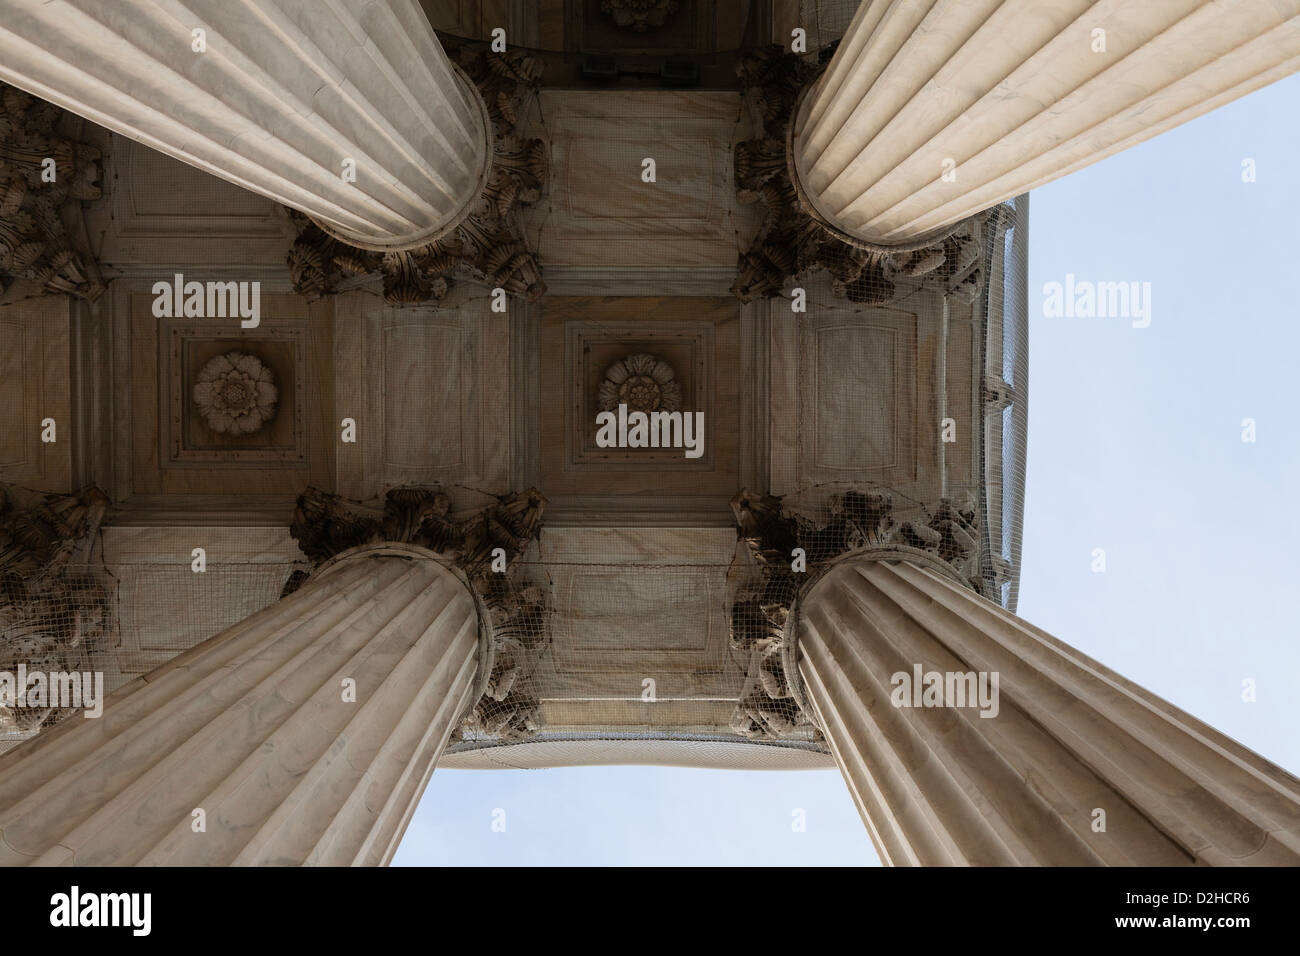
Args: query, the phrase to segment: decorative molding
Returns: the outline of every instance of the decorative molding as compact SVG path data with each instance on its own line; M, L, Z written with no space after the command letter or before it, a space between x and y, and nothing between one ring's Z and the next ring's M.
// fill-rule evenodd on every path
M141 524L139 511L132 515L115 505L111 523L102 532L102 564L115 583L118 620L116 644L91 658L93 665L105 673L105 689L111 692L137 675L145 674L276 602L284 583L294 569L305 565L301 552L289 533L288 522L294 504L290 502L278 523L253 526L229 519L216 505L199 522L189 523L174 516ZM205 549L205 572L198 575L190 568L195 545Z
M262 282L262 293L292 291L285 255L296 233L285 208L275 201L121 135L90 128L85 135L105 153L104 177L106 200L89 206L84 216L88 233L96 238L96 252L106 279L141 276L151 281L182 270L187 280L229 280L232 269L237 269L242 280Z
M598 391L597 404L601 411L613 411L622 403L631 411L651 412L656 411L671 412L681 410L681 384L676 380L674 369L670 364L657 356L645 353L638 353L613 363L607 371Z
M639 33L643 33L662 27L667 19L678 11L680 5L678 0L601 0L601 11L612 18L616 26Z
M517 419L525 425L517 449L521 479L513 487L535 484L547 490L549 524L731 527L730 500L739 486L767 487L761 434L763 382L745 381L750 368L758 369L754 352L761 347L753 322L768 305L740 306L733 297L558 297L548 294L541 307L529 306L531 324L520 329L517 340L528 349L520 370L523 396L530 396ZM607 368L617 360L642 351L669 360L681 385L683 411L704 411L706 426L703 458L687 459L681 449L596 447L597 391ZM543 401L540 397L562 395L564 401Z
M548 728L594 726L608 720L629 730L678 726L724 728L745 678L745 660L729 648L725 602L727 575L736 548L734 529L717 526L707 529L683 523L659 528L632 526L617 518L608 526L556 527L548 505L547 533L539 548L539 560L550 578L555 608L552 645L534 682L535 693L545 701ZM654 678L654 699L644 698L646 677Z
M773 307L770 300L760 300L742 306L740 311L741 329L740 363L742 388L740 400L741 439L739 487L758 487L773 491L771 454L773 417L772 410L774 370L781 363L772 361L771 332Z
M294 293L294 289L282 255L273 263L238 263L237 268L242 281L259 282L262 295ZM161 272L165 275L175 271L173 263L161 264L154 261L149 263L113 263L107 267L108 280L139 284L147 292ZM200 266L184 265L184 280L205 283L215 281L229 281L232 270L231 266L214 267L210 260ZM228 244L238 242L247 243L253 241L244 235L221 239ZM203 232L206 239L212 237L204 225L196 223L192 232ZM355 283L359 286L367 284L363 277ZM378 277L374 280L375 292L379 291ZM287 218L287 214L281 206L276 208ZM175 237L167 240L175 248Z
M469 486L495 494L537 483L534 479L510 479L511 399L514 387L507 375L514 357L509 314L492 311L490 295L476 295L453 307L448 303L393 308L368 295L346 294L327 300L334 313L334 400L339 418L352 417L357 423L357 442L337 446L334 491L356 500L371 500L393 486ZM511 307L527 307L521 300L511 300Z
M546 261L548 294L555 294L552 279L583 296L602 291L574 283L625 280L626 286L611 285L611 295L652 294L661 285L674 295L677 284L713 289L724 267L729 273L721 291L733 280L738 234L752 236L757 218L752 208L737 203L731 154L743 105L738 92L729 90L572 89L544 88L537 98L550 160L550 188L546 197L522 216ZM655 159L655 182L644 181L643 159Z
M741 546L733 566L733 591L729 603L730 639L733 649L750 655L750 677L732 718L732 730L751 738L779 738L815 722L813 714L806 710L791 655L793 650L789 628L795 603L828 566L851 554L898 560L917 560L944 568L948 575L979 594L985 595L979 569L979 527L974 502L943 500L907 519L895 513L894 497L882 489L831 494L820 507L794 507L789 499L742 490L731 502ZM807 570L796 572L791 568L795 548L803 549Z
M341 446L337 421L333 420L333 323L329 320L334 299L309 304L299 295L262 292L260 326L244 330L236 319L156 318L148 280L115 280L110 291L112 331L112 407L105 421L112 433L113 469L100 483L116 502L143 496L153 500L147 508L200 512L199 498L210 495L223 500L269 496L285 503L282 513L286 522L298 494L309 484L334 490L336 455ZM279 397L277 414L262 431L250 436L223 435L210 431L191 397L197 372L209 358L233 350L256 355L275 375Z
M85 568L109 504L108 497L92 485L76 496L42 494L0 483L0 671L15 674L20 664L32 671L61 672L84 669L87 653L114 633L113 601L108 590ZM53 723L71 711L53 707L19 708L0 701L0 732L32 731Z
M273 373L255 356L235 350L210 359L199 372L193 391L193 399L211 430L225 434L244 435L259 432L276 413L278 394Z
M459 740L467 731L490 735L504 742L523 739L541 728L540 701L519 689L550 642L550 588L525 582L514 570L541 531L545 500L536 489L497 497L496 503L468 514L453 515L450 496L438 488L399 488L388 491L381 512L310 487L298 500L290 531L315 569L343 551L369 544L398 542L417 545L447 557L464 574L490 619L493 644L493 663L482 694L452 740ZM309 572L299 571L290 577L281 596L287 596L308 580ZM493 570L493 551L499 547L505 554L505 571Z
M709 55L719 51L719 19L726 20L733 4L707 0L550 0L542 5L543 15L562 6L562 23L556 23L555 38L568 53L598 52L630 57L683 56ZM638 29L638 15L644 27Z
M629 265L589 266L550 264L548 255L546 278L548 296L582 296L605 295L613 296L700 297L727 296L735 277L735 267L731 265L694 268L674 267L645 267Z
M874 247L839 232L820 218L801 193L791 171L790 129L800 98L818 78L836 47L824 47L816 64L775 44L757 51L738 63L737 70L762 136L736 144L734 174L741 203L762 202L767 209L757 237L738 259L738 274L731 290L742 302L779 295L786 286L822 269L831 274L833 295L864 305L885 305L921 282L942 284L945 292L972 301L984 284L979 225L986 216L984 212L952 228L949 234L915 247Z
M164 467L212 467L301 468L308 460L308 407L307 356L310 319L265 321L257 330L234 335L221 320L162 320L160 331L167 333L165 388L170 407L161 437L167 439L159 458ZM270 381L254 381L246 374L247 386L272 385L271 407L257 427L238 431L213 425L223 419L209 416L199 398L205 372L217 362L238 354L246 365L255 362ZM267 407L258 407L258 414L268 411Z
M937 299L921 297L898 302L890 308L876 306L859 313L851 307L823 306L804 316L796 316L797 404L795 408L797 425L794 462L801 486L833 482L868 483L913 493L932 444L922 436L938 429L926 419L930 408L918 393L921 382L929 383L935 371L923 354L923 345L939 334L927 305L942 309Z
M6 279L24 279L36 283L43 293L73 295L94 301L106 288L94 258L75 249L62 218L65 204L100 198L100 150L64 136L54 130L64 111L15 87L0 83L0 292L7 286ZM51 171L55 180L45 181Z
M543 141L519 135L523 105L534 92L542 71L542 61L515 50L495 54L480 44L467 44L458 50L459 64L479 91L493 127L491 167L474 209L450 234L414 250L395 252L363 251L329 235L306 216L290 209L290 215L300 232L286 258L296 291L312 299L339 291L339 286L349 279L377 272L382 275L384 299L395 305L442 300L455 279L468 279L534 302L545 292L536 256L528 249L517 207L537 202L547 179L546 150Z
M71 317L75 300L65 295L45 295L26 298L0 306L0 408L4 409L0 422L0 480L47 492L68 494L91 482L73 480L73 458L79 441L88 437L73 418L73 403ZM57 441L42 441L44 419L54 419Z
M567 320L564 326L564 380L568 403L564 409L563 470L570 475L604 472L709 472L734 465L719 460L717 436L706 427L704 450L699 458L687 459L680 448L601 448L596 444L598 411L606 411L607 385L616 385L609 376L635 358L640 368L645 358L666 365L676 386L677 408L685 413L702 412L709 427L716 423L715 412L720 406L717 352L718 325L708 316L698 320L643 318L627 319L613 315L601 320L599 308L581 312L583 317Z
M114 502L113 528L136 527L190 528L203 526L240 527L284 527L289 523L296 504L297 495L248 494L196 494L190 495L136 494Z

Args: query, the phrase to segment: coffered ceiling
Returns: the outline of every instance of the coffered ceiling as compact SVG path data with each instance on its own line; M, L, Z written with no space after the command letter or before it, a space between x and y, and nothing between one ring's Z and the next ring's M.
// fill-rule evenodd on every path
M444 302L399 309L387 306L372 285L311 302L291 292L284 260L293 232L269 203L136 144L96 131L112 170L106 195L86 216L113 290L91 309L52 302L4 307L0 317L22 348L8 351L4 386L30 419L40 408L71 409L75 399L100 408L108 439L88 444L85 465L120 503L181 509L207 498L260 497L283 516L307 484L364 501L402 484L443 484L494 494L535 484L551 500L550 522L729 525L728 500L742 486L787 493L818 484L884 483L920 500L973 480L978 348L971 307L921 288L886 307L856 306L830 294L826 279L808 278L811 312L792 312L785 298L742 305L729 292L738 253L755 229L755 207L738 204L731 176L733 144L749 132L737 92L541 91L532 126L549 151L550 189L525 220L551 291L538 302L495 311L487 291L466 284ZM697 459L668 449L603 449L594 443L600 388L613 365L637 354L648 354L670 371L684 411L705 413L704 450ZM248 354L266 369L278 393L273 413L256 432L223 436L206 425L194 393L203 366L227 353ZM151 287L180 273L187 279L261 283L262 321L246 330L236 318L158 317ZM38 447L28 423L6 425L3 474L65 487L72 481L72 446ZM937 442L939 400L960 423L954 444ZM646 159L654 160L654 182L645 182Z
M548 191L522 221L549 290L539 301L496 308L489 290L460 282L444 301L394 309L372 281L312 302L293 292L285 260L295 232L280 208L144 148L93 129L110 163L105 198L87 211L86 224L111 288L93 307L50 298L0 306L0 328L16 346L4 351L0 395L15 410L0 433L0 478L64 492L93 479L120 508L104 545L109 569L119 583L122 641L110 661L124 681L272 601L299 561L286 529L296 496L310 486L365 502L403 484L448 488L455 508L478 507L488 496L536 486L549 500L538 554L553 617L550 640L531 676L548 733L580 735L615 726L640 734L729 734L729 719L754 676L749 656L729 646L726 603L736 538L729 500L742 488L796 495L813 486L886 485L919 502L975 482L980 353L973 309L923 286L882 308L835 298L826 277L807 277L808 311L794 312L787 297L743 304L730 293L738 255L756 231L758 208L736 202L733 145L752 133L736 91L541 90L530 131L544 141L550 168ZM698 458L679 448L608 448L596 443L596 413L611 407L611 394L628 404L704 414L704 445ZM158 315L153 285L184 281L259 282L261 315L248 329L237 318ZM42 444L37 424L48 415L67 423L66 442ZM564 22L593 36L592 6L570 4ZM940 407L957 420L957 441L939 443ZM192 548L205 547L212 563L203 576L188 569ZM690 21L704 38L702 3L692 4Z
M422 0L422 5L437 30L471 39L490 40L493 28L504 28L516 43L544 50L573 53L594 52L649 56L658 54L699 55L738 49L753 14L751 0Z

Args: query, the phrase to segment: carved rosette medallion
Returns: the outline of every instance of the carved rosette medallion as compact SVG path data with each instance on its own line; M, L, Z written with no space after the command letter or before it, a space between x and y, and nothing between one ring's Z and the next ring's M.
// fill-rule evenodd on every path
M598 404L601 411L613 411L621 404L626 405L629 411L653 412L657 411L672 412L681 408L681 388L675 377L675 372L667 362L650 354L638 353L616 362L607 370L605 379L599 387Z
M218 433L233 435L249 435L258 432L274 417L277 407L278 393L273 374L259 359L246 353L233 351L213 358L200 370L193 391L193 398L209 428Z

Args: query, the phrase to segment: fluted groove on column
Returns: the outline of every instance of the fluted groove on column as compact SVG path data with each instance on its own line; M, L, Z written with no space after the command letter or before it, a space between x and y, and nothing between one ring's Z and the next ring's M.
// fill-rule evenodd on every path
M541 701L529 691L528 677L538 665L551 641L551 602L549 581L523 579L521 563L541 530L545 499L536 489L500 495L482 507L454 512L450 494L434 486L391 488L385 495L382 511L311 487L299 498L290 530L306 557L323 568L342 552L367 544L403 542L435 552L462 572L480 603L480 617L492 638L483 644L474 708L451 736L457 743L466 731L503 741L523 740L542 729ZM291 593L300 583L295 576L286 583L284 593Z
M882 245L908 243L940 232L961 220L1160 133L1300 69L1300 0L1178 0L1142 4L1113 0L864 0L821 79L805 96L794 126L793 159L801 194L825 221L857 238Z
M110 695L99 720L70 720L0 758L0 863L104 865L379 864L388 863L452 728L471 705L481 644L477 602L463 579L423 548L384 544L346 553L291 595ZM194 810L202 810L205 827L197 833ZM355 682L355 700L346 699L348 680Z
M738 202L746 204L761 202L765 209L758 231L738 259L738 277L730 290L743 302L784 294L785 290L823 270L829 275L832 295L860 304L882 306L911 295L924 286L958 302L974 303L986 287L986 275L994 263L988 261L987 231L1004 229L1016 216L1011 203L978 214L936 235L886 247L854 238L820 215L799 188L794 172L792 130L795 111L823 67L774 44L754 51L738 61L737 71L757 136L735 143L734 172Z
M848 560L826 571L799 602L798 674L883 861L899 865L975 864L1292 865L1300 864L1300 782L1288 772L950 579L906 562ZM977 708L944 706L899 707L892 700L894 674L912 674L918 664L924 672L998 674L996 715L984 717ZM1097 810L1104 811L1104 830L1096 830Z
M343 0L325 5L308 0L132 0L113 4L91 0L5 0L0 25L0 78L109 129L305 213L341 239L364 248L401 249L423 245L445 233L470 211L484 184L490 161L490 128L485 107L471 83L449 62L417 0ZM205 49L196 52L194 31L202 29ZM355 182L343 176L348 160L355 164Z
M385 300L396 305L442 300L456 283L467 279L535 302L545 291L539 262L530 247L519 212L542 197L548 175L547 145L540 139L523 133L534 122L532 105L544 62L516 48L494 53L489 44L461 43L456 50L456 73L472 83L487 111L491 144L489 167L472 209L433 241L397 251L379 247L360 249L296 212L291 217L301 230L286 259L295 291L310 298L331 293L369 273L381 274Z
M850 556L859 561L883 554L922 563L973 588L986 587L979 570L979 543L982 533L973 495L942 499L929 505L906 499L896 510L894 493L878 486L812 494L800 500L742 490L731 502L740 542L729 575L731 582L727 599L730 648L750 656L749 673L730 724L733 731L745 737L770 738L806 734L812 711L800 684L795 653L794 612L800 593L829 566ZM807 561L805 570L794 570L790 558L797 547Z

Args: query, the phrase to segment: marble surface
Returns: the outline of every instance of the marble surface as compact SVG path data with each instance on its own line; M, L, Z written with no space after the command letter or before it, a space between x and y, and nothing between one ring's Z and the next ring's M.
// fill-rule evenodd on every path
M78 436L73 414L70 342L72 306L67 296L45 296L0 306L0 480L47 491L73 493L73 449ZM55 422L54 442L43 442L43 421L51 417Z
M369 293L350 293L334 300L335 418L351 417L357 422L357 443L338 446L338 493L360 499L372 498L389 487L406 484L472 485L498 494L509 491L511 460L512 347L509 314L491 311L489 296L479 291L455 307L418 306L399 309L388 307Z
M544 265L667 267L692 269L735 265L737 253L736 231L749 228L756 211L737 202L732 177L732 148L742 116L740 94L720 91L574 91L542 89L539 100L552 168L550 194L525 216L539 232L538 246ZM655 182L643 182L643 160L655 161Z

